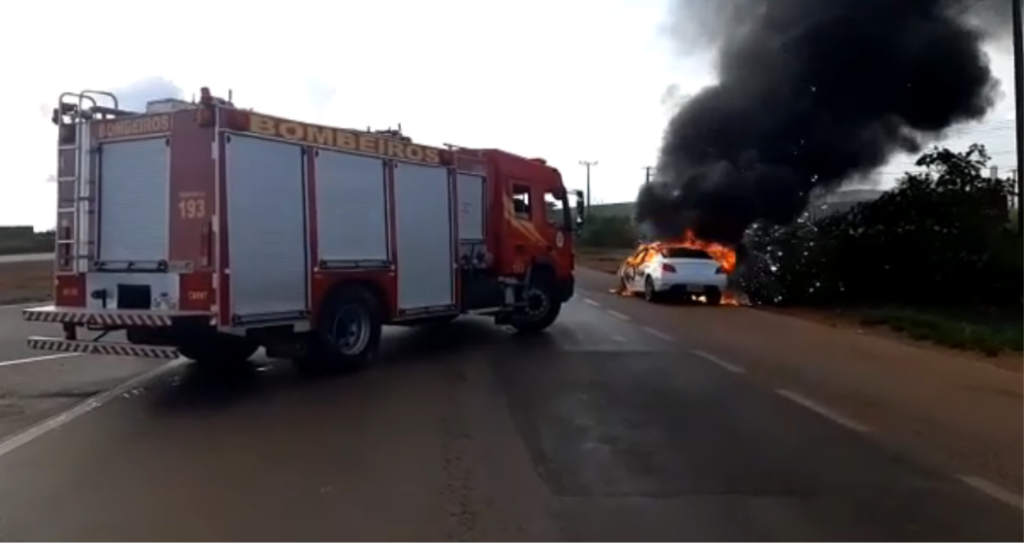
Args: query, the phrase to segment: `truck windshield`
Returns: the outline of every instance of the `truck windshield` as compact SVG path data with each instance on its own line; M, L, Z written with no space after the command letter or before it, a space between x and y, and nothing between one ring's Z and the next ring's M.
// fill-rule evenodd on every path
M553 191L545 191L545 205L547 221L553 226L561 230L567 230L571 228L572 224L567 201L564 195L560 195Z

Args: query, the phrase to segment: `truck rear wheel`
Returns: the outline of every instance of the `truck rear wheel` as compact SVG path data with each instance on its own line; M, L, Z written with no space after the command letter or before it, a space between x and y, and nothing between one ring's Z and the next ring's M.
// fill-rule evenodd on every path
M538 333L544 330L554 323L560 313L562 304L554 297L552 289L542 285L531 285L526 288L523 295L526 307L510 316L508 323L521 333Z
M356 285L343 287L330 295L324 303L306 355L292 360L300 372L312 375L353 372L366 368L370 363L378 347L382 329L381 309L377 298L365 287Z

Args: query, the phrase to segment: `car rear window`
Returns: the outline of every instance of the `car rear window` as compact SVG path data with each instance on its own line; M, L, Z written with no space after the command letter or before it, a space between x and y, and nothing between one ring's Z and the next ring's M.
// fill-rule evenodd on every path
M713 260L712 256L705 250L678 247L680 248L669 248L664 250L664 253L667 258L688 258Z

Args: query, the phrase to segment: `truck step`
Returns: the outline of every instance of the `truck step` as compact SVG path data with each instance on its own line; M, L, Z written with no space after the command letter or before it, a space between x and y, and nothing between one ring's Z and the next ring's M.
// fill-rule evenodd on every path
M125 356L145 358L168 359L175 359L181 356L176 348L168 346L139 345L128 343L102 342L33 336L27 339L29 348L38 350L111 356Z
M113 309L92 309L76 307L63 307L48 306L23 309L22 314L23 320L31 322L42 322L99 326L132 326L165 327L172 326L175 318L199 318L208 319L212 324L214 317L212 313L199 311L137 310Z

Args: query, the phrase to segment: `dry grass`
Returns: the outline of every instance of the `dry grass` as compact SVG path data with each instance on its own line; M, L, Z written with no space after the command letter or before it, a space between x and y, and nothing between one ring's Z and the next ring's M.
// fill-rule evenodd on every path
M32 262L6 263L0 264L0 304L12 304L47 300L52 298L53 284L53 261L48 261Z

